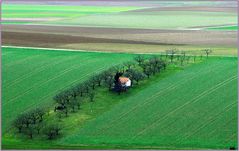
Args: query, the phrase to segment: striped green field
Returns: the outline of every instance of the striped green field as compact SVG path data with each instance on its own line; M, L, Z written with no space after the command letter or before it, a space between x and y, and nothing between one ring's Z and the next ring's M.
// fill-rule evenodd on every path
M27 49L3 48L2 59L3 86L3 100L2 105L3 109L2 113L3 119L3 132L5 132L10 125L11 121L20 113L39 105L48 105L53 103L52 97L58 92L63 89L65 89L81 81L85 80L95 72L99 72L106 68L124 61L131 59L133 55L121 54L91 53L86 53L55 51L29 50Z
M60 144L74 145L81 144L107 144L111 145L116 144L133 145L164 148L168 149L177 148L204 148L225 149L231 146L236 146L237 142L237 58L212 58L202 63L189 67L184 70L171 75L161 80L156 80L149 85L131 96L122 103L111 109L110 111L90 122L73 135L60 140Z
M224 24L235 24L237 20L237 17L235 13L213 12L208 12L186 11L160 11L158 12L136 12L138 13L127 12L111 14L84 16L71 20L67 23L63 21L49 22L49 24L60 24L65 25L67 24L81 26L103 27L120 28L129 28L152 29L182 29L189 28L197 26L210 26Z
M114 13L128 11L142 8L140 7L134 7L114 6L110 7L96 6L67 6L61 5L63 6L53 5L35 5L31 4L25 5L27 4L3 4L2 7L2 18L4 19L8 19L11 21L4 21L3 24L13 24L40 23L44 24L45 23L50 22L50 24L52 20L65 20L63 21L67 22L70 20L84 16L87 16L95 14L101 14ZM24 22L27 18L29 22ZM17 19L18 21L13 20ZM18 20L22 20L24 21L20 21ZM41 21L38 20L41 19Z
M190 11L169 11L147 12L132 12L132 10L143 9L148 7L140 7L132 6L128 7L122 6L112 6L108 7L98 6L74 6L42 5L7 4L3 4L2 9L2 16L3 20L8 19L2 23L5 24L33 24L52 25L65 26L69 25L73 26L90 27L99 27L122 28L130 28L153 29L185 29L197 26L215 26L229 24L237 24L237 14L229 12L212 12Z
M83 111L78 112L63 121L67 131L63 137L57 140L50 142L37 139L30 140L26 138L22 139L14 136L8 128L11 126L11 122L18 114L38 106L51 106L53 102L52 97L59 91L86 79L94 72L99 72L108 67L132 59L134 55L130 54L82 52L72 52L45 50L15 48L3 48L2 52L3 94L2 109L3 146L6 148L32 148L37 149L48 148L73 149L86 148L90 149L119 148L148 148L171 149L200 149L204 148L211 149L226 149L232 146L237 146L237 57L210 57L202 62L189 65L182 69L178 69L171 67L164 73L158 75L144 82L138 87L131 90L127 94L118 96L110 93L106 90L98 90L95 107L98 108L90 120L86 121L83 119L87 117L88 105L83 106Z

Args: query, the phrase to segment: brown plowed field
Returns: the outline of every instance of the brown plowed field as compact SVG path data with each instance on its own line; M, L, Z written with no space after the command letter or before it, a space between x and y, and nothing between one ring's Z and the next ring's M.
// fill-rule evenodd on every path
M236 47L237 39L237 33L234 31L207 31L173 30L164 30L130 29L101 28L79 27L50 26L30 25L3 25L3 31L2 36L4 45L13 44L18 44L27 45L32 44L33 46L38 45L43 45L47 43L45 42L51 43L50 45L60 44L64 45L65 44L90 43L114 43L137 44L149 44L160 45L164 44L169 45L169 44L184 45L209 45L234 46Z

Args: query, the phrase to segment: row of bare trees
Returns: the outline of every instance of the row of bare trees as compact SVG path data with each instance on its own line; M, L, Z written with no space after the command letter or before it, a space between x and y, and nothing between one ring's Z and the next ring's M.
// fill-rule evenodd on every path
M93 103L95 99L95 89L98 87L106 87L109 91L115 89L119 94L125 90L120 84L116 86L116 82L115 75L119 73L131 79L131 87L139 84L139 81L161 72L163 70L165 70L168 64L177 62L183 65L184 62L189 62L190 58L193 58L194 62L195 62L197 56L187 55L185 51L179 51L175 49L171 49L166 51L164 59L163 59L162 55L149 57L145 57L145 55L138 55L131 61L126 62L122 64L114 66L100 73L96 73L92 75L89 79L77 85L59 93L52 98L55 100L56 104L54 111L55 111L58 118L61 119L64 115L66 118L69 114L69 112L75 112L81 109L82 102L88 97L89 102ZM61 127L55 123L53 124L46 124L48 123L43 121L46 112L43 108L38 108L25 113L18 116L14 122L14 127L18 129L18 132L27 135L32 139L34 134L41 135L45 135L49 139L53 139L57 137L60 133ZM207 57L212 53L212 49L206 49L202 51L204 51Z
M187 51L180 51L177 49L170 49L165 51L165 57L168 58L169 58L170 62L170 63L174 63L173 62L175 59L176 57L178 62L179 60L180 62L180 64L183 65L183 62L187 62L188 63L191 57L192 59L193 57L193 61L195 62L197 57L200 57L201 60L203 55L202 53L204 53L206 55L207 59L209 55L213 52L212 49L208 48L206 49L202 49L201 52L202 52L200 55L196 55L194 51L194 53L190 53L187 55L186 56Z
M29 136L29 138L31 138L32 139L34 135L46 135L48 139L52 139L59 135L59 133L61 129L58 125L54 124L47 125L47 123L43 121L46 114L46 110L42 108L37 108L32 110L31 110L22 114L21 114L14 120L13 125L18 131L18 133ZM55 129L56 131L57 132L53 135L54 134L49 135L50 131L49 133L50 130L52 134Z
M158 57L145 58L144 55L139 55L134 58L134 60L126 62L122 64L114 66L102 72L97 74L93 74L89 79L71 88L61 92L55 96L54 97L53 99L55 100L57 104L55 107L55 111L59 112L57 114L60 119L64 113L65 117L67 117L70 111L75 112L76 110L80 110L80 107L83 102L83 100L87 97L90 102L94 102L95 95L95 91L94 90L98 87L103 87L101 86L107 87L109 91L115 88L115 76L118 72L125 76L131 79L131 86L133 86L135 82L137 85L141 79L142 80L146 77L150 78L150 75L155 74L160 72L161 70L166 68L166 62L161 59ZM116 90L119 94L124 90L119 84L119 86Z

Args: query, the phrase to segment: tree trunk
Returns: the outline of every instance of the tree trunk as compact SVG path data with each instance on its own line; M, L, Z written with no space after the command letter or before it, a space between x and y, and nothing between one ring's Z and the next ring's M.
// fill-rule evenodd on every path
M18 132L21 133L22 127L18 127Z

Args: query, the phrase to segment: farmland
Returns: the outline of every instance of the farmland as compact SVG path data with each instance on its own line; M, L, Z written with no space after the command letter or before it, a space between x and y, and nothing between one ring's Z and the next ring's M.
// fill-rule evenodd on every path
M237 62L237 58L216 58L207 62L190 67L179 73L171 75L164 79L159 81L155 81L156 84L152 84L131 96L124 102L118 105L110 111L91 122L81 129L74 135L62 140L61 143L66 144L76 144L79 142L89 144L134 144L148 146L163 146L167 148L174 147L176 148L192 146L200 148L219 148L236 144L237 119L236 115L237 105L236 95L237 91L237 69L236 71ZM213 75L220 75L215 79L209 78ZM211 69L215 66L220 66L220 68ZM212 128L217 126L217 130ZM226 74L219 73L224 71ZM98 126L93 128L96 124ZM223 138L219 139L221 135Z
M202 2L185 2L147 1L141 3L137 3L129 1L113 1L109 3L101 2L77 1L70 1L66 4L63 0L58 5L53 2L40 2L32 1L30 4L22 2L14 2L3 3L3 43L7 45L56 48L91 50L98 51L128 52L131 53L137 50L137 52L149 52L154 53L161 52L171 47L189 50L198 50L210 47L215 50L215 55L237 55L237 44L236 46L237 37L236 30L230 30L222 28L216 29L220 26L236 26L237 22L237 17L236 8L233 2L214 2L210 1ZM48 36L52 37L46 40Z
M54 142L62 147L81 146L89 144L95 145L108 144L114 148L114 144L124 147L136 146L141 147L154 146L152 147L162 146L168 148L185 148L192 146L195 148L226 148L230 146L236 145L236 125L237 121L236 114L236 91L237 58L213 57L206 61L195 65L191 65L180 71L172 68L160 78L154 78L154 81L146 84L144 88L137 88L125 96L104 95L108 91L99 90L102 94L98 97L99 99L95 105L96 113L89 113L89 107L85 106L85 108L80 115L74 115L66 121L72 121L65 125L71 124L71 131L65 130L70 135ZM3 83L3 118L4 122L3 127L4 132L8 131L11 121L19 112L23 112L35 106L49 105L49 101L53 103L52 98L56 92L89 77L90 73L99 71L112 65L106 62L118 59L117 63L131 59L134 55L124 54L90 53L84 52L64 52L59 51L9 48L3 48L3 77L5 77ZM76 124L84 121L88 124L78 127ZM102 108L107 104L108 108L103 108L104 111L98 111L97 108ZM73 119L83 119L74 124ZM210 78L211 74L218 75L216 78ZM176 138L181 141L172 145ZM84 118L96 119L88 122ZM16 142L15 147L21 147ZM72 132L72 125L76 126ZM222 135L226 137L216 139ZM6 140L10 135L5 135ZM10 112L14 108L16 112ZM6 141L6 144L12 144L10 142ZM94 115L98 112L100 116ZM206 142L202 141L205 139L209 140ZM213 127L218 128L212 131ZM161 140L161 136L164 141L155 141ZM6 75L12 74L14 77ZM13 61L11 58L17 58ZM91 56L90 60L86 59ZM56 69L55 62L58 66ZM100 61L104 58L104 62ZM126 133L125 129L129 129Z
M237 139L238 106L237 85L238 79L237 60L237 16L236 1L154 1L108 0L91 1L85 0L80 1L70 0L33 0L29 1L19 0L3 1L2 10L2 131L2 149L9 149L221 149L238 148ZM102 85L97 84L92 87L92 79L109 70L114 77L122 68L127 73L135 70L141 73L143 77L139 82L132 78L135 83L132 87L119 95L115 91L115 86L108 89L107 80L101 79ZM35 108L45 109L42 122L38 116L40 130L34 119L30 117L30 126L26 124L19 128L16 121L23 115L31 116ZM52 139L47 133L47 129L50 124L60 125L59 133ZM153 69L152 63L155 57L160 69L148 77L145 66ZM135 58L140 56L145 59L141 65ZM56 110L61 106L66 112ZM78 102L78 108L70 103ZM132 70L126 64L132 64ZM70 101L65 95L71 95ZM204 53L209 50L209 57ZM161 63L166 63L164 69ZM173 53L176 53L172 62ZM84 95L79 95L81 90ZM73 94L77 89L77 95Z
M5 48L8 50L3 50L3 101L3 109L3 120L5 121L3 125L4 132L14 117L19 113L25 111L31 107L40 105L48 104L54 95L62 89L66 89L66 88L79 82L86 79L94 72L99 72L105 68L112 66L112 60L119 60L116 64L127 60L131 58L131 55L121 54L114 54L110 57L106 54L83 53L67 52L42 51L38 50L33 51L31 50L18 49L10 48ZM11 112L14 107L16 112ZM104 62L100 61L104 58Z
M207 29L211 30L238 30L238 26L224 26L220 27L213 27Z

